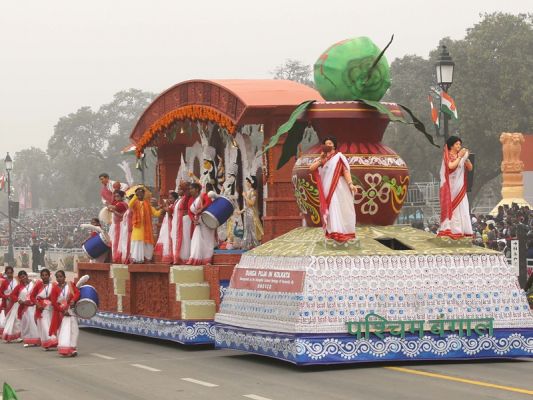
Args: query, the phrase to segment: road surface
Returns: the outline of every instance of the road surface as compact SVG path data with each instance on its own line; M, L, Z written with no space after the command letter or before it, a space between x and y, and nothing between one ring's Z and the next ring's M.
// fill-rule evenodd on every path
M471 400L502 399L508 400L533 398L533 359L465 363L377 364L358 366L314 367L296 367L283 362L263 357L225 350L212 350L208 347L192 348L166 342L94 330L83 329L80 335L79 356L75 358L61 358L54 352L45 352L38 348L25 348L20 344L0 344L0 383L6 381L17 391L20 400L74 399L87 400L207 399L298 400L302 399L325 400L389 399L432 400L466 399Z

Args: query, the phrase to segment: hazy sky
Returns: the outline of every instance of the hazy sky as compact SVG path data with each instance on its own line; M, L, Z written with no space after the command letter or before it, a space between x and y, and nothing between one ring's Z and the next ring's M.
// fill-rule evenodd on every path
M95 108L111 100L114 93L123 89L136 88L158 92L182 80L198 78L268 78L274 67L288 58L295 58L310 64L331 44L342 39L363 35L371 37L378 46L384 46L393 32L396 39L387 52L389 61L406 54L416 54L426 57L442 37L463 38L466 28L478 22L480 13L498 11L517 13L533 11L533 0L452 0L440 1L412 0L398 1L386 0L366 2L359 0L272 0L182 1L93 0L89 1L69 0L7 0L0 3L0 159L8 151L13 152L31 146L45 148L58 118L87 105Z

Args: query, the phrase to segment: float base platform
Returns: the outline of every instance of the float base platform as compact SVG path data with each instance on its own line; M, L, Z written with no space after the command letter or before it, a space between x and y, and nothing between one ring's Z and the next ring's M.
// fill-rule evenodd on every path
M286 334L242 328L217 323L214 328L217 348L232 349L275 358L299 365L351 364L371 362L420 361L437 361L516 358L521 357L533 357L533 329L495 329L493 336L485 335L462 336L451 334L445 336L426 334L421 339L417 334L402 338L386 334L385 339L361 338L345 334Z
M214 344L214 322L202 320L173 320L116 313L98 312L96 316L88 320L84 319L79 319L79 326L82 328L93 328L128 334L147 337L175 342L186 345L199 345Z

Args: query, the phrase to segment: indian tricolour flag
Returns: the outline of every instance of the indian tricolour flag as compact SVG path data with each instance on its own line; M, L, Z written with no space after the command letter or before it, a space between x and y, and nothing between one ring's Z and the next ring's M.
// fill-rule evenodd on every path
M434 124L438 127L439 127L439 115L437 110L434 106L433 101L431 94L428 98L430 105L431 113L431 117Z
M455 119L459 118L458 117L456 106L454 101L449 94L442 90L440 91L441 101L441 111L447 114Z
M136 148L137 147L133 144L127 146L121 150L121 154L126 155L131 154L135 154Z

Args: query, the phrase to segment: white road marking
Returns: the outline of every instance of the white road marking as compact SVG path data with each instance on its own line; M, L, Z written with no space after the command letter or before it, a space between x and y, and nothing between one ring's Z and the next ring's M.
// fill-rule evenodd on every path
M181 380L182 380L200 385L208 387L218 387L219 385L191 378L181 378Z
M112 357L97 353L91 353L92 356L107 360L114 360L117 358Z
M140 364L132 364L130 365L138 368L147 370L153 372L161 372L161 370L157 369L147 366Z
M243 397L244 397L255 400L271 400L271 399L257 395L253 394L249 394L247 395L243 395Z

